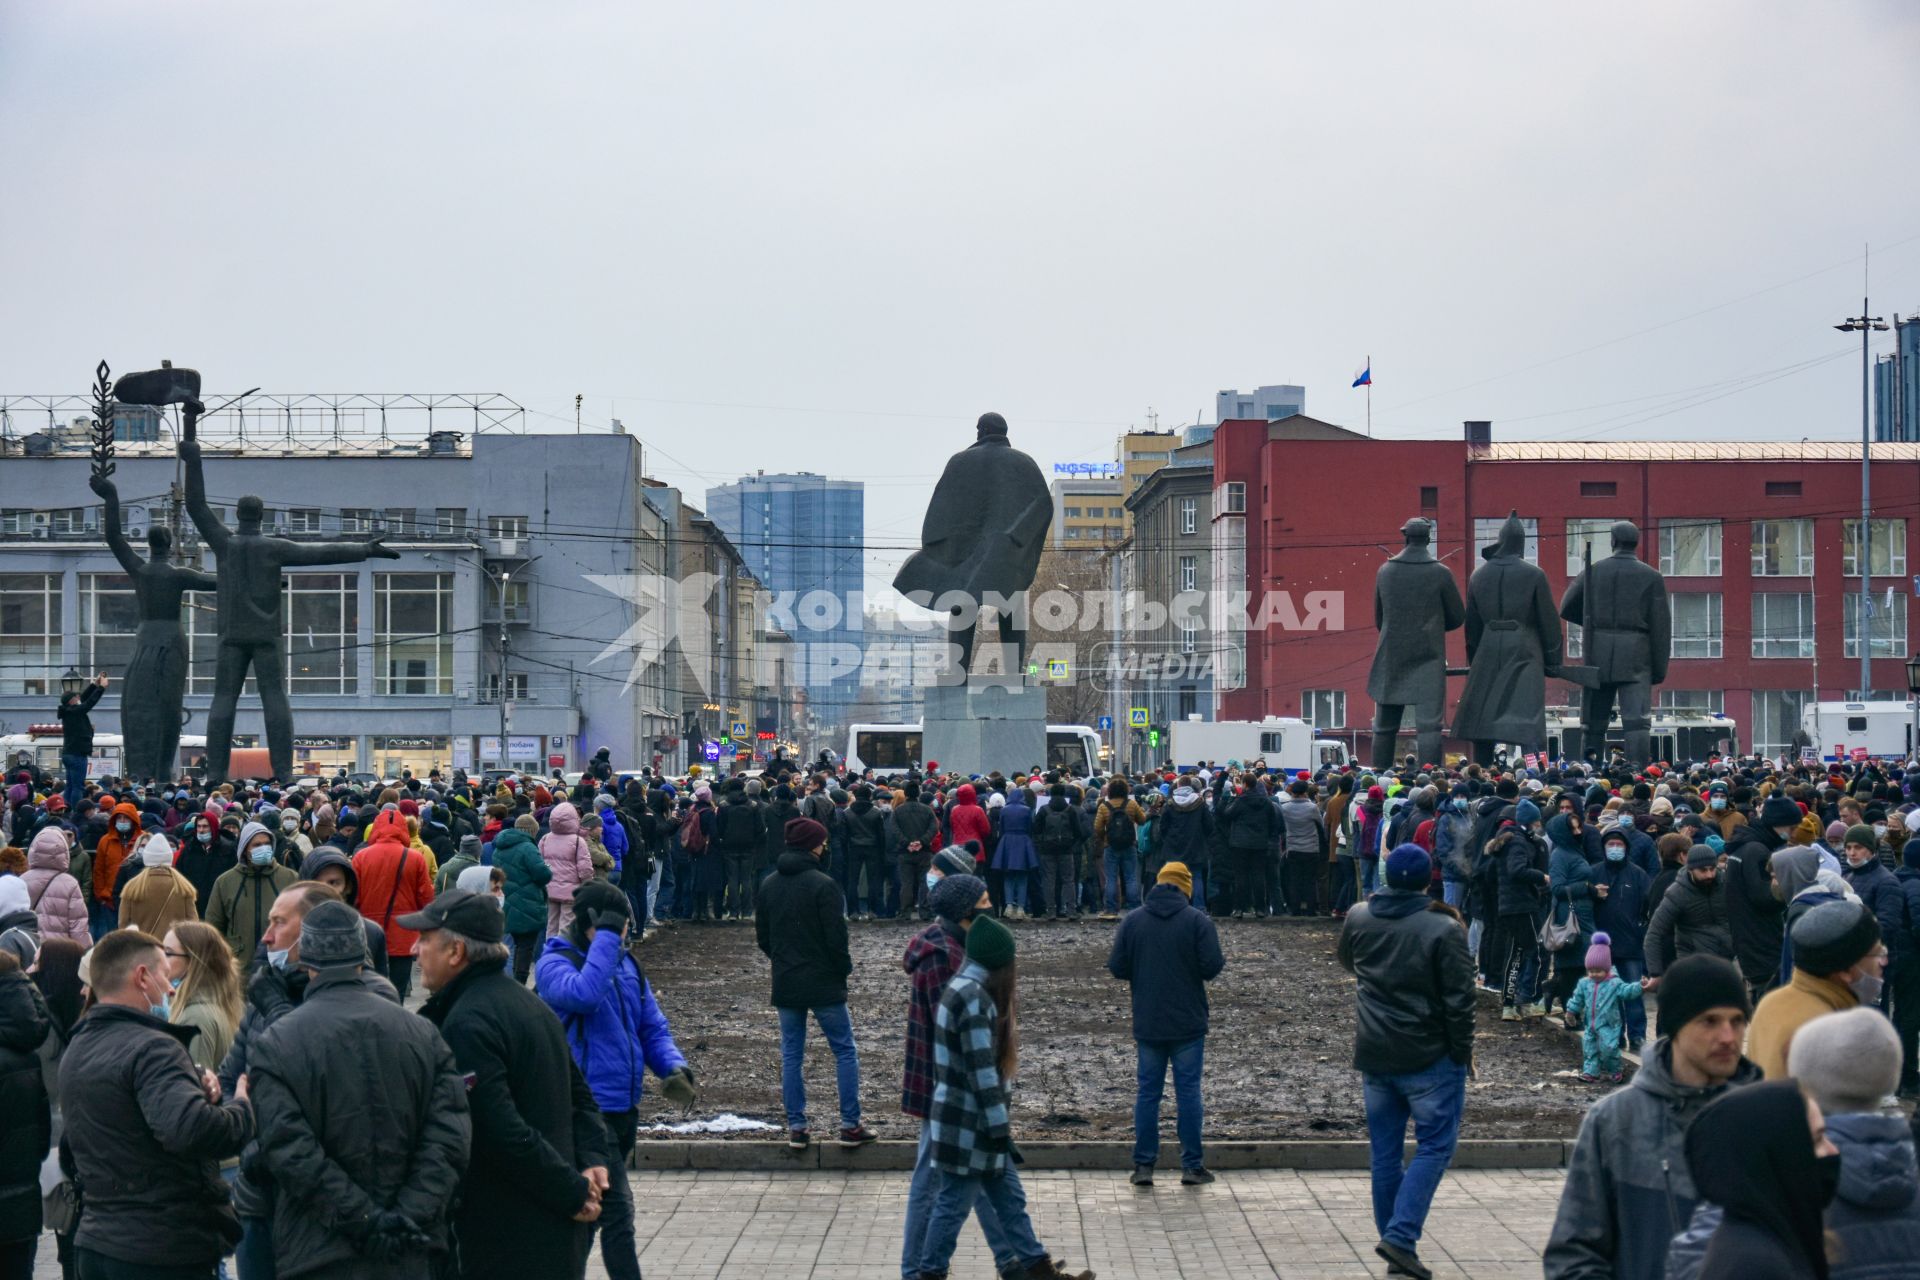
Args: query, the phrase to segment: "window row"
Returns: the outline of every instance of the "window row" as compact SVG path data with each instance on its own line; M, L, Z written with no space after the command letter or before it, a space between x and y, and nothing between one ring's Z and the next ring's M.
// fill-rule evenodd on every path
M65 631L74 630L79 640L78 666L86 672L123 673L132 656L140 611L129 580L122 574L79 574L78 617L69 629L63 616L62 577L57 574L0 574L0 694L50 696L58 687ZM372 575L374 692L383 695L449 695L453 692L452 629L452 574L376 573ZM287 685L291 694L359 694L360 592L355 574L287 574L283 584ZM211 593L188 595L180 618L189 654L188 693L211 695L218 647Z
M1659 570L1669 577L1717 577L1723 573L1722 520L1678 517L1657 520ZM1805 577L1813 574L1815 539L1813 519L1755 520L1750 523L1750 572L1755 577ZM1874 519L1867 523L1868 553L1874 576L1904 576L1907 572L1907 531L1904 519ZM1611 517L1579 517L1565 521L1566 574L1571 577L1580 573L1589 557L1597 560L1611 553ZM1851 577L1859 576L1861 520L1842 521L1842 574ZM1483 517L1474 519L1475 553L1495 543L1506 517ZM1521 518L1526 531L1525 559L1538 564L1539 519Z
M1810 593L1761 592L1751 596L1750 657L1808 659L1814 657L1815 633L1814 596ZM1722 593L1674 592L1669 595L1671 618L1670 658L1718 659L1726 655ZM1896 592L1875 595L1868 601L1866 634L1872 658L1905 658L1907 651L1908 597ZM1844 657L1860 658L1859 594L1846 594L1842 604ZM1568 626L1564 635L1567 658L1583 658L1582 627Z

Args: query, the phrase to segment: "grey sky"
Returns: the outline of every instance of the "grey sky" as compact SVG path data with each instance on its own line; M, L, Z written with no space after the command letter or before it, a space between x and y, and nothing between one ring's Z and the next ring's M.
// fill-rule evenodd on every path
M697 492L746 468L815 470L867 480L869 541L889 564L916 535L927 486L983 408L998 408L1041 462L1111 456L1114 433L1155 407L1164 426L1193 421L1220 387L1301 381L1313 415L1359 427L1365 402L1347 383L1371 353L1379 434L1453 434L1462 418L1491 417L1500 437L1847 437L1858 430L1858 361L1830 324L1858 310L1861 242L1873 241L1875 310L1920 310L1919 6L1897 3L1482 4L674 5L536 3L0 3L0 243L8 247L0 389L81 392L97 358L134 368L166 356L200 366L215 391L497 390L528 406L534 425L571 425L573 393L645 438L654 471ZM1831 355L1835 358L1768 383L1732 381Z

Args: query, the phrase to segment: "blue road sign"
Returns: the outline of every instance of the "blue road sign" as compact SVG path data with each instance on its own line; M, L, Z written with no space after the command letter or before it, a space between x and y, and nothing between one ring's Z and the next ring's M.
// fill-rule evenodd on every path
M1113 718L1109 715L1103 715L1098 718L1097 723L1097 728L1101 731L1111 731L1113 727ZM1916 583L1920 583L1920 579L1916 579Z

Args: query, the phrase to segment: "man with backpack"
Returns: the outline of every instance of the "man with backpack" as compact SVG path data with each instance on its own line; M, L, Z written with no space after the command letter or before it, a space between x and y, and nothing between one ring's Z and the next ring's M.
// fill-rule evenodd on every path
M1081 811L1069 802L1065 785L1055 781L1048 789L1048 800L1035 811L1032 821L1032 836L1041 861L1041 882L1044 899L1052 904L1054 918L1059 920L1078 915L1076 881L1078 853L1088 836L1087 826Z
M1105 879L1105 908L1101 919L1117 919L1120 911L1141 905L1138 871L1137 828L1146 821L1146 814L1131 797L1125 779L1116 777L1108 785L1107 794L1095 814L1093 840L1095 846L1103 851Z
M938 843L939 823L931 808L920 799L920 783L909 779L902 787L900 801L892 808L892 827L897 856L900 885L900 907L903 915L919 914L927 919L928 911L924 904L929 886L926 881Z
M760 804L748 794L747 788L734 788L729 790L715 817L714 831L721 854L725 858L726 890L725 919L737 921L750 918L754 891L754 876L767 838Z

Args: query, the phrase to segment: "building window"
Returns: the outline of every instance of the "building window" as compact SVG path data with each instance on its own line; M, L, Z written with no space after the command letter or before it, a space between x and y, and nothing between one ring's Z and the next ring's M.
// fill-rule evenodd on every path
M463 536L466 530L466 508L436 508L435 519L435 533L440 536Z
M1719 593L1681 593L1670 594L1671 622L1670 658L1719 658L1723 656L1723 596Z
M1181 638L1181 652L1190 654L1197 651L1197 633L1199 624L1197 618L1187 617L1180 620Z
M1064 506L1062 515L1066 518L1080 518L1082 515L1082 509L1077 506Z
M487 621L497 623L524 624L530 621L529 584L525 578L512 577L503 584L497 579L489 578L486 591Z
M1813 521L1808 519L1754 521L1751 526L1752 560L1751 572L1755 576L1810 576L1813 570L1814 556Z
M1197 528L1197 499L1192 497L1186 497L1179 500L1179 512L1180 532L1187 535L1194 534Z
M1421 486L1419 492L1419 502L1423 511L1437 508L1438 502L1438 486Z
M378 694L450 694L452 690L451 590L451 574L409 573L375 573L374 656Z
M284 608L287 621L287 675L289 692L336 695L357 693L358 575L341 573L287 574L284 587Z
M35 512L29 509L0 509L0 535L29 536L32 532L35 525Z
M1109 507L1107 510L1107 515L1109 519L1123 519L1125 514L1124 507Z
M1802 483L1798 481L1767 481L1764 488L1765 496L1772 497L1798 497L1802 495Z
M1902 519L1873 519L1869 528L1871 543L1869 551L1872 562L1872 575L1905 575L1907 571L1906 542L1906 521ZM1856 518L1844 521L1843 544L1843 576L1859 576L1859 534L1861 522Z
M343 534L367 534L373 532L373 519L371 509L359 508L342 508L341 513L341 529Z
M1889 592L1885 594L1875 593L1869 597L1868 632L1871 658L1906 658L1907 597L1899 592ZM1860 653L1858 620L1861 598L1856 592L1843 595L1844 641L1844 657L1858 660Z
M1223 511L1228 514L1244 514L1246 509L1246 485L1242 482L1227 482L1224 486Z
M62 605L62 574L5 574L0 576L0 693L50 697L57 689L61 669Z
M512 701L526 701L529 697L529 686L527 673L509 672L506 677L506 698ZM485 686L485 701L496 703L500 701L501 680L499 672L490 672L487 676Z
M388 508L385 512L385 529L388 534L397 537L411 537L415 531L415 510L408 508Z
M1599 559L1611 554L1611 529L1614 522L1613 518L1571 518L1566 521L1566 571L1569 578L1577 577L1583 570L1588 557Z
M1479 563L1481 551L1497 542L1507 516L1474 519L1473 526L1475 545L1474 563ZM1524 558L1530 563L1538 564L1538 518L1521 518L1520 522L1525 530L1525 543ZM1437 539L1437 525L1435 535Z
M1583 481L1580 485L1580 497L1612 497L1617 495L1617 483L1613 481Z
M88 529L87 509L78 507L53 509L50 513L52 534L57 537L69 537L84 534Z
M309 508L290 508L286 515L286 529L289 534L317 534L321 532L321 513L319 509Z
M1583 658L1583 627L1577 624L1566 623L1563 632L1563 643L1564 657L1570 661Z
M1718 519L1662 518L1659 523L1659 569L1665 576L1719 576L1722 572L1722 524Z
M1755 593L1752 598L1751 656L1755 658L1811 658L1814 654L1813 599L1812 593Z
M1197 690L1191 686L1182 686L1177 692L1177 718L1184 719L1198 714L1198 707Z
M1328 690L1305 690L1302 694L1302 719L1318 730L1342 729L1346 727L1346 693L1343 689Z
M1724 690L1662 689L1656 691L1656 711L1666 713L1686 711L1716 714L1724 714Z
M1195 556L1189 555L1179 557L1179 590L1183 592L1191 592L1197 590L1197 561Z
M491 539L525 539L528 534L528 518L523 515L490 515L487 519L487 536Z
M1777 756L1790 751L1801 728L1802 710L1811 700L1811 692L1799 690L1758 690L1753 693L1753 712L1751 729L1752 751L1760 755Z
M123 574L88 574L79 577L80 635L80 666L88 673L105 671L117 675L125 670L132 656L134 637L140 622L139 607L129 578Z

